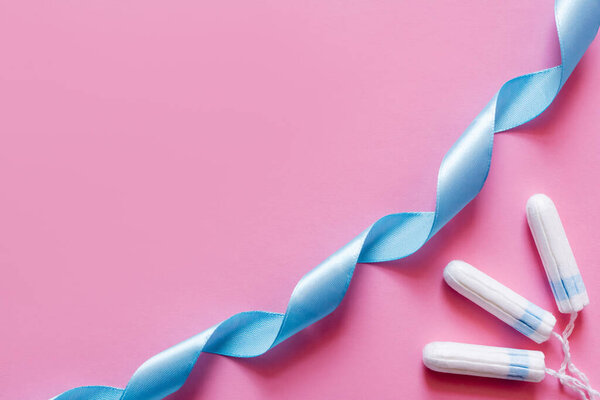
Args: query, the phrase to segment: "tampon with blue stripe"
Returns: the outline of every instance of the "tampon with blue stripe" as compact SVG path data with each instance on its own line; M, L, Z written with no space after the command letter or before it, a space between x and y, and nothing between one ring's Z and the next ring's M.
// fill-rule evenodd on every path
M541 343L548 340L556 323L555 317L549 312L539 307L464 261L454 260L449 263L444 270L444 279L453 289L537 343Z
M508 348L487 346L450 342L433 342L426 345L423 350L423 361L426 367L435 371L447 373L495 378L536 382L542 381L545 376L545 358L543 353L539 351L514 349Z
M559 310L562 313L572 313L580 311L590 302L578 267L555 205L549 197L543 194L535 194L528 201L526 207L528 223L534 239Z

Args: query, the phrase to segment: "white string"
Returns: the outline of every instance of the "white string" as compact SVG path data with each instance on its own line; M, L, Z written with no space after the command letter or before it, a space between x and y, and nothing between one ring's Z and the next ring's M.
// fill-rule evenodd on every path
M561 344L564 356L564 358L558 371L547 368L546 373L559 379L561 384L574 390L585 400L592 399L596 399L600 398L600 392L592 388L586 375L575 366L571 359L570 347L568 339L573 331L575 321L578 315L577 313L571 313L569 322L561 335L554 332L552 334ZM567 370L578 377L576 377L567 374Z
M546 368L546 372L547 374L557 378L561 384L572 389L578 393L582 399L587 400L589 399L585 391L585 387L583 383L573 377L563 373L553 370L549 368Z
M547 374L557 378L561 384L572 389L578 393L582 399L586 400L591 399L587 396L586 391L585 385L575 378L566 374L555 371L549 368L546 368L546 372Z
M569 322L565 328L563 332L562 337L566 344L567 349L570 350L568 339L572 333L574 328L574 323L578 316L578 313L571 313ZM591 388L589 380L585 374L576 367L570 359L570 352L569 354L569 360L567 364L569 371L576 374L582 382ZM567 357L565 357L564 363Z

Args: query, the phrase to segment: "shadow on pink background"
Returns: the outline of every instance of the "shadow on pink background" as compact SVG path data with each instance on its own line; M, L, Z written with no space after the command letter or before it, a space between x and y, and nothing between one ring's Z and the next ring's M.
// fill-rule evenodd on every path
M292 289L301 276L381 216L398 211L433 210L437 169L444 153L506 79L560 63L552 5L544 1L477 2L315 1L302 2L262 1L165 2L139 1L0 2L0 262L2 273L0 281L0 399L46 399L75 386L95 384L122 386L145 359L237 312L254 309L284 311ZM599 209L600 44L596 40L551 108L531 124L497 136L490 176L480 196L416 254L404 260L378 265L360 265L346 299L335 313L257 359L240 360L203 354L185 387L169 399L430 399L575 398L552 378L534 384L444 375L428 371L421 364L421 349L428 341L445 340L544 350L549 367L557 368L562 357L557 343L535 344L452 292L442 281L442 268L454 257L466 260L558 316L560 327L567 321L558 314L525 221L524 206L531 193L545 192L556 201L592 300L578 322L571 344L575 361L597 386L600 382L600 331Z

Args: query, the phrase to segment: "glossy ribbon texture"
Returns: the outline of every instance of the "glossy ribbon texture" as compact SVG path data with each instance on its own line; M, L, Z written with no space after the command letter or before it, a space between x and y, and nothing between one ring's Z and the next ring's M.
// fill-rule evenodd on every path
M253 357L258 356L335 310L345 295L357 263L372 263L400 259L416 251L479 193L487 177L491 161L494 133L504 131L520 125L536 117L550 105L596 35L600 24L600 0L557 0L555 4L555 16L561 52L561 65L513 79L505 83L444 157L439 170L435 212L413 212L388 215L379 220L303 277L294 289L285 313L254 311L239 313L199 334L168 349L146 361L134 374L125 389L102 386L92 386L75 388L53 398L63 400L159 400L176 391L183 385L201 353L205 352L235 357Z

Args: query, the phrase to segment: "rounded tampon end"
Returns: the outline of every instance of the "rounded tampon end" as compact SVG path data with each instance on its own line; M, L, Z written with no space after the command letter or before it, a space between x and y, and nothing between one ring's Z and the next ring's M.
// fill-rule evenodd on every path
M423 350L423 363L427 368L437 372L524 381L539 382L545 378L545 366L544 353L537 351L525 350L450 342L433 342L426 345Z
M442 359L442 355L440 354L441 346L442 342L431 342L426 345L423 349L423 355L422 357L424 365L429 369L439 372L445 372L441 368L439 360Z
M470 265L464 261L458 260L451 260L444 269L443 273L443 277L446 283L451 287L456 290L460 288L459 277L463 274L465 274Z
M548 280L558 308L561 313L572 313L581 311L590 301L581 275L554 202L544 194L535 194L528 199L526 206L527 220L546 273Z

